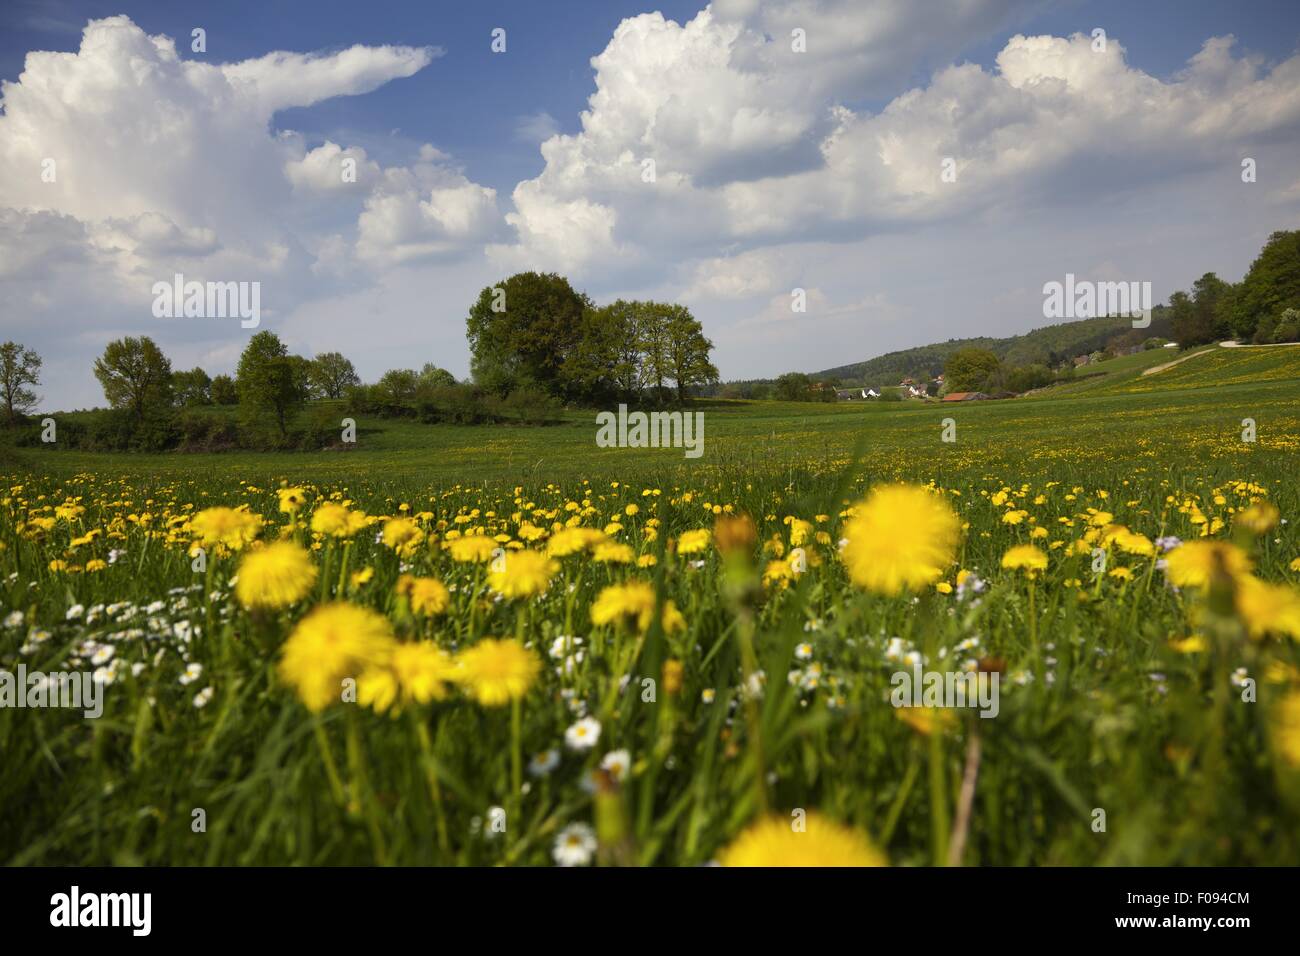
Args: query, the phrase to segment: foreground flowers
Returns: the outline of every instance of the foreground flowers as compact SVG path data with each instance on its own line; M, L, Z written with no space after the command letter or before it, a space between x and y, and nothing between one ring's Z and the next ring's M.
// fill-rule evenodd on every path
M718 861L726 867L879 867L888 865L887 859L860 832L810 811L803 822L803 829L797 831L798 821L781 817L773 817L761 821L747 829L719 854Z
M541 662L534 653L515 640L498 640L489 638L482 640L458 656L456 678L481 705L492 707L499 706L524 698L541 669Z
M924 488L905 485L877 487L859 507L844 529L846 541L841 554L851 579L857 586L882 595L893 596L905 591L920 591L938 581L953 562L960 537L960 523L945 501Z
M388 619L375 611L344 602L336 602L318 607L298 623L283 647L279 670L282 679L294 688L306 707L313 712L319 712L342 699L344 679L357 677L369 669L385 667L397 646Z
M299 601L307 595L317 578L318 571L307 552L293 542L281 541L250 552L241 562L235 592L240 604L247 609L278 609L287 607Z

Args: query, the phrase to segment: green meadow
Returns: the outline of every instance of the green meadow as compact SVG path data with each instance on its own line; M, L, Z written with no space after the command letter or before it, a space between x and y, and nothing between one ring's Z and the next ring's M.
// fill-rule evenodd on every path
M704 457L687 461L681 449L597 448L595 412L571 412L547 426L447 426L362 418L354 450L323 452L119 455L32 448L0 448L0 667L96 672L104 715L91 721L70 708L0 708L0 862L8 864L233 864L690 865L788 852L755 829L757 821L806 819L849 857L901 865L1300 864L1300 627L1295 595L1300 555L1300 347L1213 350L1150 376L1151 355L1116 360L1098 377L1012 401L816 405L705 401ZM493 703L468 663L425 700L346 700L313 710L283 663L287 646L312 637L333 601L368 609L399 646L428 642L455 663L491 638L515 643L536 662L505 705ZM859 522L882 485L930 486L960 524L955 549L931 585L894 595L863 586L863 574L930 535L924 516ZM247 603L259 543L209 546L195 567L204 511L221 506L257 517L257 542L295 542L311 586L291 600ZM912 664L1000 675L999 714L891 707L892 675ZM1202 538L1250 561L1250 573L1209 571L1209 585L1174 587L1162 562ZM505 571L459 555L454 542L483 534L502 548ZM364 518L364 531L343 538L315 520L328 502ZM412 604L411 579L441 581L446 604L426 613ZM512 553L548 556L540 581L511 578ZM653 612L618 611L639 583L651 588ZM1042 570L1004 560L1018 546L1042 553ZM557 546L571 528L590 529L590 542L575 552ZM753 520L752 536L727 526L740 514Z

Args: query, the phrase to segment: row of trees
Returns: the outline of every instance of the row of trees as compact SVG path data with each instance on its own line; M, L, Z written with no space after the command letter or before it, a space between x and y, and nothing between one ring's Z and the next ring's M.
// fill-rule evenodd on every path
M337 352L323 353L312 359L290 354L284 343L273 332L265 331L253 335L241 356L235 377L220 375L211 378L201 367L174 373L171 362L151 338L130 336L110 342L92 367L110 407L128 412L136 421L166 416L170 409L211 405L239 405L250 417L265 416L273 420L282 435L287 433L289 422L297 408L313 398L340 398L346 389L360 381L351 362Z
M1178 291L1169 297L1169 310L1172 316L1174 338L1184 347L1233 338L1258 344L1300 341L1300 231L1279 231L1273 233L1241 281L1234 284L1223 281L1213 272L1207 273L1194 283L1190 292Z
M471 370L474 382L502 396L521 388L537 389L563 402L596 406L614 400L664 402L674 397L681 402L693 388L718 382L718 371L710 361L711 341L704 336L701 325L684 306L650 301L617 301L599 308L560 275L524 272L482 290L467 316L466 331L471 353Z

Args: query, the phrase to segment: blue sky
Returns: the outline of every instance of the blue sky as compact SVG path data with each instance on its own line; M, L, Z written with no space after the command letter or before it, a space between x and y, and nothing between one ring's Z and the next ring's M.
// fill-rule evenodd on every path
M560 4L496 0L358 3L353 0L193 3L170 0L71 2L64 0L12 0L0 9L0 78L16 81L28 50L76 50L86 20L126 12L149 33L165 33L180 41L197 25L207 29L210 59L239 60L274 50L334 50L356 43L442 46L446 54L424 73L358 98L343 98L283 113L278 122L321 139L347 132L377 150L396 151L427 140L459 157L475 180L508 192L517 181L537 174L542 164L534 143L522 142L516 134L518 117L543 112L555 119L560 132L574 132L593 87L589 59L602 50L622 18L656 10L683 23L707 5L696 0L644 3L621 0L564 0ZM1108 0L1066 3L1013 22L1016 30L1064 35L1102 25L1129 47L1130 61L1158 77L1181 69L1207 36L1234 33L1244 47L1276 60L1291 55L1300 41L1300 4L1292 0ZM1003 33L971 46L963 58L988 66L1002 45ZM914 71L898 77L898 92L924 81L937 62L918 62ZM498 25L508 30L508 56L493 55L489 48L489 32ZM853 102L878 109L878 97Z
M9 0L0 9L0 78L8 84L0 127L0 331L46 351L50 407L92 404L100 398L84 370L110 337L151 333L181 365L229 371L248 333L212 325L157 325L142 290L170 274L262 281L267 324L304 354L336 348L351 354L365 377L430 360L465 375L464 313L479 288L523 267L561 271L598 300L638 295L686 302L706 325L724 378L813 370L951 336L1016 333L1043 324L1040 286L1067 273L1153 282L1159 299L1210 269L1237 280L1270 232L1300 219L1300 5L1293 1L939 0L793 0L694 2L441 3L97 2ZM365 173L355 189L337 189L336 165L350 155ZM937 185L938 162L952 155L962 168L958 189ZM39 50L67 53L20 82L26 56ZM1237 166L1248 155L1260 163L1258 188L1243 190ZM1106 55L1090 55L1085 35L1100 26L1114 43ZM791 24L808 28L806 57L786 50ZM34 175L49 158L63 163L57 187ZM809 313L791 320L793 288L807 291ZM207 30L207 53L189 51L192 27ZM490 52L492 28L507 29L507 53ZM644 160L658 163L657 185L643 189ZM310 60L266 61L275 50L310 55Z

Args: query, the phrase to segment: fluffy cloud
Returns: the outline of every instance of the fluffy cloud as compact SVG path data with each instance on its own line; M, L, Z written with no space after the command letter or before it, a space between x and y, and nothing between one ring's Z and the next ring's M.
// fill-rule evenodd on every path
M1217 165L1234 168L1244 144L1259 138L1294 136L1300 123L1300 56L1268 69L1255 58L1233 56L1231 38L1211 38L1181 73L1166 82L1129 65L1116 38L1098 50L1090 37L1012 36L990 70L969 63L937 70L927 85L902 92L877 113L844 106L850 85L865 82L876 65L869 52L889 47L888 38L912 37L922 5L883 4L856 20L842 4L723 2L681 26L652 13L622 22L605 50L594 59L596 88L577 135L557 135L543 144L544 171L514 190L516 243L492 250L498 262L533 261L599 274L640 262L709 257L720 246L743 248L815 240L848 240L933 222L954 221L991 208L1026 208L1131 188ZM991 27L1015 5L956 3L948 39ZM806 22L809 53L790 53L787 25ZM644 174L648 161L655 165L652 183ZM819 39L828 49L814 56Z
M19 79L0 86L0 296L16 306L5 310L5 325L37 329L35 345L65 352L64 364L89 364L91 354L117 334L152 334L181 355L236 355L246 334L216 322L184 322L160 330L150 311L152 283L182 271L188 279L262 282L263 316L285 315L308 302L376 282L375 271L422 256L478 255L500 221L493 192L468 181L441 153L428 146L411 167L382 168L359 146L334 143L310 144L296 133L273 129L273 114L333 97L359 95L423 69L441 52L429 47L357 46L326 54L273 53L240 63L216 64L182 58L172 38L148 35L126 16L89 21L76 52L29 52ZM344 182L343 161L356 162L356 182Z
M358 223L357 251L363 259L390 265L403 264L422 259L453 257L470 247L479 248L494 235L500 223L495 190L472 183L461 172L446 165L444 156L434 147L427 145L422 150L420 161L408 168L389 168L366 202Z

